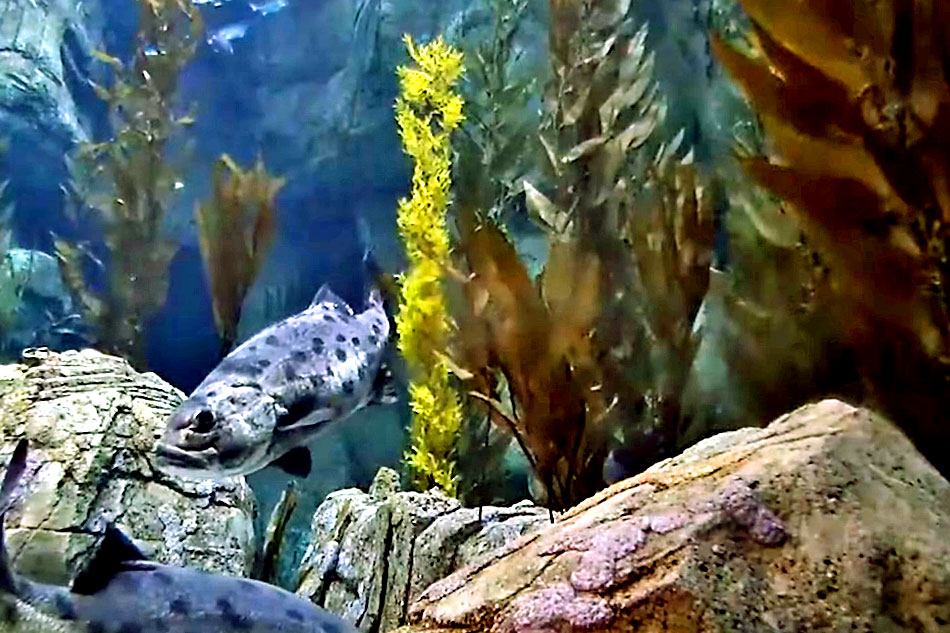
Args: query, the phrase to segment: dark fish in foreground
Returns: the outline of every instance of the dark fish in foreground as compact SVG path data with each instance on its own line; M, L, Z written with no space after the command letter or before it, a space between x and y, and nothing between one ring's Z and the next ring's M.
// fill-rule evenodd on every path
M0 633L275 633L357 633L355 629L340 618L291 593L261 582L164 565L149 561L123 533L110 525L97 551L82 572L76 576L71 589L37 583L16 575L10 566L4 540L0 514ZM5 513L9 506L10 495L26 463L26 443L25 439L18 444L0 492L0 512Z
M342 419L368 404L394 402L395 397L383 359L390 334L390 324L379 290L370 291L364 312L358 314L324 285L306 310L268 327L235 349L213 370L169 419L165 434L157 449L159 468L172 474L195 478L213 478L249 474L273 462L291 474L306 476L310 469L310 455L305 446L331 422Z

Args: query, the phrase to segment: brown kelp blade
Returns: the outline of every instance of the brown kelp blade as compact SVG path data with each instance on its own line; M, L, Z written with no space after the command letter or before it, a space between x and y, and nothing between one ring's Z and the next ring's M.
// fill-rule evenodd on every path
M199 233L199 242L210 287L215 323L225 348L235 341L243 302L267 255L275 233L274 199L285 180L270 176L260 158L253 168L245 171L228 156L224 154L215 165L213 199L196 206L196 217Z

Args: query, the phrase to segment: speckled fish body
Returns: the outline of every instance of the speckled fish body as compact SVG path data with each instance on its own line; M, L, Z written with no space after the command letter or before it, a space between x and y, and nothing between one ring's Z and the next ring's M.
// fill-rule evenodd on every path
M157 452L160 469L187 477L221 477L250 474L311 441L328 423L345 418L372 401L386 402L381 384L382 361L391 330L379 291L369 293L364 311L358 314L324 286L306 310L268 327L235 349L214 369L171 417Z
M356 633L356 629L338 617L289 592L262 582L159 564L148 560L120 530L110 525L88 565L75 577L72 588L37 583L14 573L9 563L2 530L2 515L8 507L11 486L4 485L5 494L0 494L0 633ZM25 442L20 443L13 459L25 461Z
M105 633L233 633L237 632L260 633L348 633L355 630L338 617L289 592L261 582L207 573L195 570L165 566L147 561L129 561L122 570L116 572L100 590L90 595L71 594L57 605L62 617L70 617L90 625L90 630Z

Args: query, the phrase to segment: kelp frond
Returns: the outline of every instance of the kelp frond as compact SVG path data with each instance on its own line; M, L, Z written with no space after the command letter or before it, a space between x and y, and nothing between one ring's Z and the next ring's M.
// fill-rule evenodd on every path
M199 236L199 243L210 288L215 324L222 341L222 350L225 354L236 341L238 325L244 300L268 253L275 233L274 198L286 180L271 176L260 157L252 169L244 170L229 156L223 154L215 165L213 179L213 196L209 201L196 206L195 213Z
M493 223L479 220L471 213L460 218L460 249L467 274L456 275L466 300L459 305L455 319L458 327L452 361L465 371L459 373L477 401L488 405L488 412L498 426L514 434L543 487L549 507L561 509L594 492L601 484L602 443L596 436L596 417L605 409L598 388L597 368L590 342L590 332L599 313L598 264L595 257L566 243L556 246L539 283L533 282L505 234ZM507 391L511 405L499 399L501 391Z
M168 284L168 267L178 245L165 234L166 215L175 193L182 185L179 174L166 157L168 142L179 129L192 123L192 115L176 116L171 105L181 71L194 54L203 29L199 11L189 0L139 0L140 26L133 62L127 66L107 53L97 52L96 57L113 68L112 86L93 86L100 98L108 104L114 139L80 146L78 163L86 170L74 187L84 195L83 205L93 211L102 228L108 253L108 279L99 314L86 314L98 327L98 346L104 351L123 356L139 367L145 367L144 322L166 302ZM92 294L84 277L76 272L83 269L76 249L57 249L73 293L80 297Z
M404 41L415 65L399 67L400 95L396 102L396 118L404 149L414 161L411 196L398 202L397 222L410 264L402 283L400 306L396 319L399 347L411 371L409 391L413 419L410 434L411 445L407 459L417 486L425 488L435 484L453 497L457 492L455 453L461 423L461 411L457 396L450 382L448 367L438 353L446 348L449 325L442 278L449 256L449 238L446 217L451 179L451 135L462 121L462 99L453 90L463 71L462 54L439 39L419 48L407 34Z
M859 310L861 319L882 319L897 327L910 329L921 346L934 356L950 356L946 258L950 201L950 91L945 74L937 71L947 57L948 43L934 27L948 10L941 3L915 2L913 9L892 2L831 8L831 3L801 2L791 11L771 10L766 2L746 0L743 4L755 22L762 59L749 59L717 41L715 50L761 114L776 156L746 159L747 169L758 181L789 202L809 241L829 259L840 294Z
M754 24L757 46L755 56L747 56L714 39L715 51L759 112L773 150L768 156L743 158L746 169L760 183L787 202L807 241L828 265L830 290L836 304L841 337L857 351L874 400L906 426L917 440L939 436L946 405L946 380L950 372L950 264L950 67L949 4L930 0L865 3L804 1L781 7L764 0L740 0Z

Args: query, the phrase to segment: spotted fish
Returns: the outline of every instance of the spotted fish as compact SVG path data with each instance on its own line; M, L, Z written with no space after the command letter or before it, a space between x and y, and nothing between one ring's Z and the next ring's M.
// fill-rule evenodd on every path
M15 574L9 564L0 519L0 633L273 633L356 633L356 629L338 617L289 592L262 582L159 564L150 560L116 527L109 525L98 548L88 564L75 578L71 588L37 583ZM12 490L26 463L26 440L17 446L0 495L0 509L5 510Z
M364 311L358 314L324 285L306 310L268 327L235 349L216 367L170 417L163 439L157 447L158 465L163 471L192 478L215 478L252 473L272 462L293 474L306 477L310 469L310 455L305 446L332 421L343 419L368 404L394 402L395 396L389 373L383 362L391 326L379 290L369 292Z

